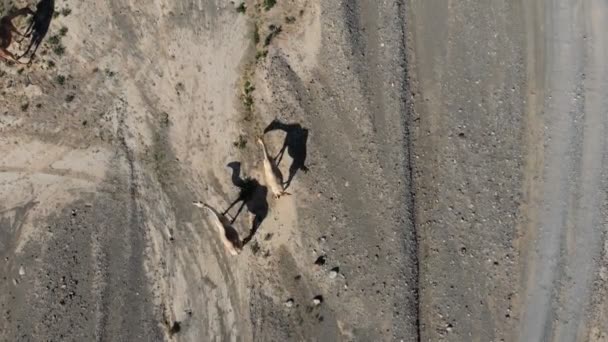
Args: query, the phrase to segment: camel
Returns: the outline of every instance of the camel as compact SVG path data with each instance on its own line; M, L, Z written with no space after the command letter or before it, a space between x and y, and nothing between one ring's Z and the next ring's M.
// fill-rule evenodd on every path
M242 248L242 243L238 235L238 232L232 227L232 223L230 221L227 217L216 210L208 204L197 201L192 203L199 208L204 208L208 210L212 213L214 223L221 239L223 244L230 254L236 256L241 252Z
M29 8L25 7L5 16L0 19L0 58L8 61L12 61L16 63L23 64L7 49L11 44L13 40L13 33L14 33L24 38L24 34L20 33L17 29L12 22L12 20L20 16L24 16L33 13Z
M263 163L265 180L273 195L277 199L284 195L291 195L290 193L286 192L283 186L283 182L282 175L276 164L274 162L273 158L269 155L265 144L263 140L263 137L259 137L257 141L262 146L264 157Z

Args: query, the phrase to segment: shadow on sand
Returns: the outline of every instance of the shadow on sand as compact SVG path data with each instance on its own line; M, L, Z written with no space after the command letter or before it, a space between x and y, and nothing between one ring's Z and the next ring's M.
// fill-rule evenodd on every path
M25 37L30 38L30 42L25 52L19 56L19 60L24 57L31 51L30 58L30 62L32 61L38 48L47 34L54 14L54 0L41 0L37 5L36 11L33 14L32 20L25 33Z
M255 179L247 177L246 179L241 178L241 162L232 162L226 165L232 169L232 183L239 188L239 195L222 214L226 215L237 203L241 202L240 206L233 218L232 222L234 222L245 206L250 213L254 215L254 217L249 235L245 237L242 241L243 246L250 242L268 213L268 203L266 199L268 190Z
M290 185L298 170L301 170L307 173L308 169L305 165L307 150L308 130L299 124L287 124L275 119L264 129L264 133L279 130L284 131L286 135L283 145L276 157L274 159L278 167L286 150L291 159L293 160L289 168L289 175L287 180L284 185L284 189L287 189Z

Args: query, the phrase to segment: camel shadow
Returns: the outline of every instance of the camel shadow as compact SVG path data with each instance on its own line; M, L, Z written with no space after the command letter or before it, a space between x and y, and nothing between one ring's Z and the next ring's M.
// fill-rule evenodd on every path
M232 183L239 188L239 195L223 213L227 214L229 210L233 208L237 203L241 202L240 206L233 218L232 222L234 222L245 206L250 213L254 215L254 217L249 234L242 241L243 246L250 242L264 220L268 213L268 203L266 199L268 191L266 186L261 185L256 179L247 177L246 179L241 178L241 162L232 162L226 165L232 169Z
M305 165L307 154L308 129L304 128L299 124L286 124L275 118L264 130L264 133L276 130L284 131L286 135L283 145L281 149L275 158L276 164L278 166L282 160L285 150L293 160L289 168L289 173L288 178L284 185L284 189L287 189L290 185L298 170L302 170L306 173L308 169Z
M47 34L54 15L54 0L42 0L36 5L36 10L33 14L32 20L25 33L25 37L31 38L28 46L25 52L18 57L20 59L27 55L31 50L30 62L33 60L38 48Z

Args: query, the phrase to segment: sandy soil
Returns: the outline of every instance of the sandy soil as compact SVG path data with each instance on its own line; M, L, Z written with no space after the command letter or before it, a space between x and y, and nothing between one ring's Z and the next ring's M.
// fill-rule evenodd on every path
M281 1L268 10L248 0L246 13L239 13L235 3L219 1L56 2L58 13L36 61L30 66L0 65L2 94L0 181L2 185L0 244L2 263L0 339L26 341L50 340L205 341L415 340L417 335L417 251L412 221L406 128L404 93L406 86L403 9L401 4L331 3L308 1ZM239 181L252 176L260 184L255 200L249 201L234 223L241 237L248 236L255 217L263 222L239 256L227 254L205 212L191 204L199 199L223 211L239 196ZM272 155L287 146L280 165L292 195L273 200L263 182L260 147L254 141L275 118L283 122L265 135ZM229 213L237 216L238 204Z
M607 8L605 1L515 1L463 2L430 0L388 1L247 0L243 3L223 0L88 1L56 0L57 14L36 59L28 66L0 62L0 341L608 341L608 244L605 237L605 138L608 46L603 38ZM235 219L234 228L246 242L238 257L227 253L208 214L192 204L200 200ZM273 199L263 177L261 147L254 141L263 133L292 195ZM35 8L35 0L0 2L1 15L11 6ZM25 46L16 42L9 50L18 52ZM28 22L18 18L16 25L22 30Z

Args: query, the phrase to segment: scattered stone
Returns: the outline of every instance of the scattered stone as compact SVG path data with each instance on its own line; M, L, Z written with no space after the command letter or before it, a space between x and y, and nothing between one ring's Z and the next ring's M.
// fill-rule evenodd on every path
M293 307L294 303L294 300L291 298L289 299L285 302L285 306L289 308Z
M323 301L323 297L320 295L318 295L313 298L313 305L317 306L321 304Z
M18 272L20 276L24 276L25 274L25 270L23 266L20 266L19 270Z
M449 332L450 332L454 329L453 328L452 324L448 323L446 327L446 331Z
M169 335L172 336L180 332L181 330L181 326L180 322L176 321L170 326L169 333Z
M323 255L317 258L314 265L321 266L325 265L326 261L326 257L327 256Z
M338 276L339 272L339 267L336 267L332 269L329 273L329 277L330 279L334 279Z

